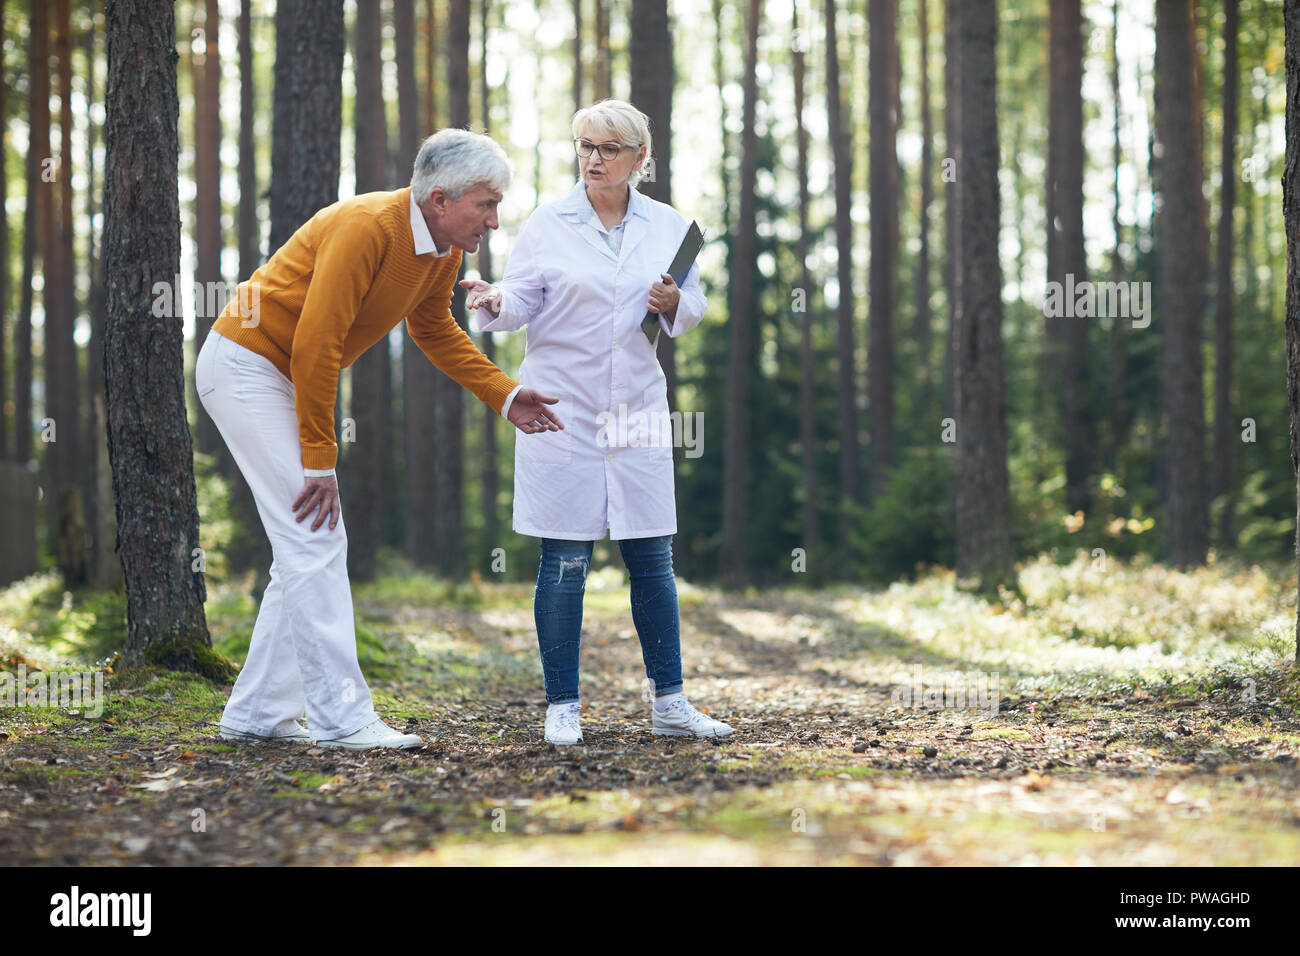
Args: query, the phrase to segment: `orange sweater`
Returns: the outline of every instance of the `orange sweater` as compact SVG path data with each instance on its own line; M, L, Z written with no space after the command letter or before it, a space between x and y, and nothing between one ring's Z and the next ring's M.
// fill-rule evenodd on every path
M330 469L338 460L333 416L339 369L350 366L364 351L382 339L405 317L410 335L437 368L498 411L517 383L487 359L451 316L450 303L462 257L458 248L446 257L415 254L410 222L410 187L391 192L372 192L341 201L319 211L241 286L213 326L216 331L270 360L294 384L303 468Z

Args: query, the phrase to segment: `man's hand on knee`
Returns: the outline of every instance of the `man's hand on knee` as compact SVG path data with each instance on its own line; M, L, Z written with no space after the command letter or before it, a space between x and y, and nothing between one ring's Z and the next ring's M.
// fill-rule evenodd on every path
M310 530L315 532L329 515L329 529L334 530L341 515L341 508L336 480L333 475L321 477L306 477L303 488L291 506L299 523L317 510L317 516Z

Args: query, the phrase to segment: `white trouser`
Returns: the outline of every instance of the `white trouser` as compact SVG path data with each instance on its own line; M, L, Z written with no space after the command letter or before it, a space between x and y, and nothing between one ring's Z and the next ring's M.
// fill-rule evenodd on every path
M293 730L293 720L305 712L313 739L330 739L348 735L376 720L370 694L358 664L352 603L346 565L347 539L342 517L332 532L327 520L313 533L314 513L298 522L290 506L304 485L293 385L269 360L211 330L199 354L196 367L196 385L200 402L214 421L251 490L273 553L269 586L264 593L245 662L220 721L232 729L269 737Z

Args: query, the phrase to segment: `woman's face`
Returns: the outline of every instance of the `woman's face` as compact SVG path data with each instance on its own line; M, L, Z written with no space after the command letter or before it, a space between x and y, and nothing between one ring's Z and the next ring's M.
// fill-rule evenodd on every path
M646 147L626 147L609 128L587 126L577 138L597 146L606 145L622 146L616 158L610 160L603 157L599 148L593 150L589 156L579 158L581 178L589 188L612 189L625 187L630 174L643 164Z

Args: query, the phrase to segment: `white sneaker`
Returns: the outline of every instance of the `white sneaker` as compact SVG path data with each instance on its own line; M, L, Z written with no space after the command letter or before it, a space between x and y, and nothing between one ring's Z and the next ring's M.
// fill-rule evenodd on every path
M294 722L294 729L287 733L264 736L242 731L222 725L220 729L220 737L227 740L246 741L288 741L307 742L311 740L309 731L300 724Z
M703 738L724 737L733 733L733 728L702 713L690 704L685 697L677 697L664 713L660 713L658 709L652 705L652 735L681 736Z
M340 738L316 740L318 746L357 750L375 748L415 749L423 745L422 738L412 734L402 734L387 725L380 718L375 721L352 734Z
M576 701L549 705L545 722L545 741L554 745L574 745L583 741L580 723L581 702Z

